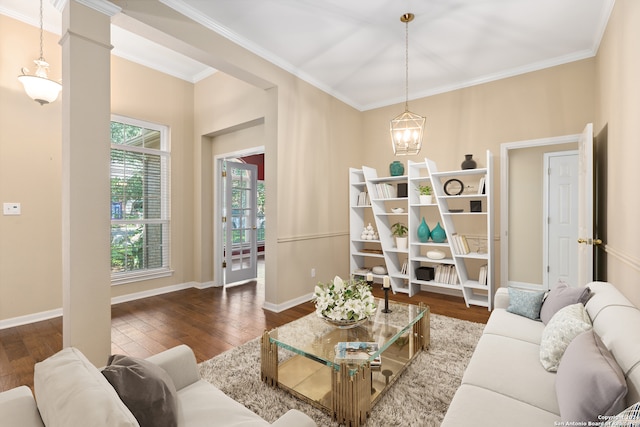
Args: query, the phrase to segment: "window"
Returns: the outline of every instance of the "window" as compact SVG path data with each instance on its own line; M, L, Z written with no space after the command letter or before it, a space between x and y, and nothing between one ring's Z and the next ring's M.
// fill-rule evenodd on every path
M170 209L169 202L169 172L170 156L167 127L122 117L113 116L111 123L111 157L110 172L111 194L111 263L112 283L116 284L170 275L169 264Z

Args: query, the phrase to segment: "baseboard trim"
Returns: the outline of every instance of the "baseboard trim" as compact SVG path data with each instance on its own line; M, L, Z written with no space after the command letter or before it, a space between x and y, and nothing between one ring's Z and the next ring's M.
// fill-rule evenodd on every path
M132 301L145 298L164 294L186 289L191 288L197 288L197 282L185 282L187 283L178 284L150 290L138 292L117 297L113 297L111 300L111 305Z
M313 298L314 293L310 293L294 299L293 299L281 304L275 304L267 302L264 303L263 306L264 309L272 312L279 313L283 311L309 301Z
M0 330L24 325L28 324L47 320L63 316L62 315L62 308L55 309L16 317L3 320L0 321Z

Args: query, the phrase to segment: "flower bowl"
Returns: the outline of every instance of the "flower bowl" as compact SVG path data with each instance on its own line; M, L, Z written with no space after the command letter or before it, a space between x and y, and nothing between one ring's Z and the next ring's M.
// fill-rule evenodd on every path
M357 279L342 280L338 275L330 282L325 284L319 283L315 288L314 295L314 299L317 315L330 324L341 329L345 329L352 328L366 321L370 316L374 314L377 307L370 287L365 280Z
M356 320L351 319L347 320L336 320L329 318L325 316L320 317L327 323L339 329L349 329L354 328L369 320L368 317Z

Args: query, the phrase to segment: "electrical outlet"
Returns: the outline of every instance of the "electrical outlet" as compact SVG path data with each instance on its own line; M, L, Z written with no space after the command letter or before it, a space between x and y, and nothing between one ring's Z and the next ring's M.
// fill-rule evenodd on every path
M313 268L311 270L311 276L313 279L316 275L316 270L317 269Z
M6 215L20 215L21 213L21 204L19 203L3 203L3 214Z

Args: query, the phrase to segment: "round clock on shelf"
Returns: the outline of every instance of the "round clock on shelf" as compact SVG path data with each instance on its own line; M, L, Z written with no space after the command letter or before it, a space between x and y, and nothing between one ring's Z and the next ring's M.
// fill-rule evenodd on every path
M444 183L444 192L449 196L462 194L463 190L464 190L464 186L463 182L458 179L453 178L455 179L450 179Z

